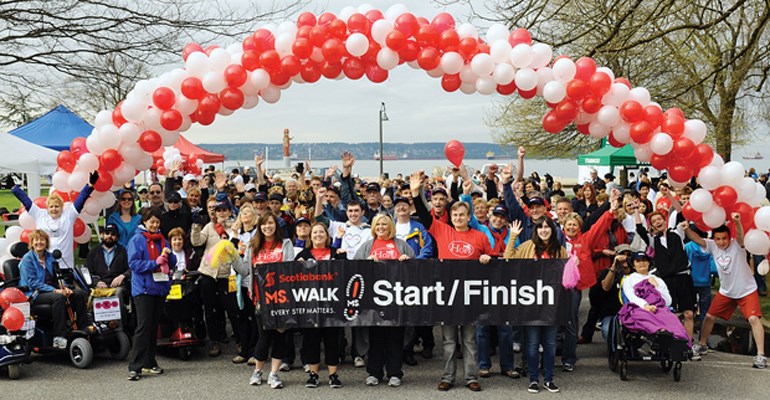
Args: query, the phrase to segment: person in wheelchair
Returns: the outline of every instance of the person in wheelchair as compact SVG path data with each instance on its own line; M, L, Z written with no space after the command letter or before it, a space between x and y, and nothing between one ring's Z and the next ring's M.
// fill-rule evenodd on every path
M128 266L128 259L126 249L118 243L119 239L119 232L118 227L114 224L108 223L101 232L101 243L98 247L91 250L86 259L86 266L92 277L99 277L95 283L97 289L110 288L116 289L115 294L124 306L129 303L130 293L130 280L131 272ZM125 327L127 315L122 315L122 319ZM125 314L126 307L121 307L122 314Z
M24 255L19 265L21 278L20 285L28 288L25 293L31 301L33 314L40 310L43 305L50 305L53 322L53 347L60 349L67 349L67 336L69 329L67 325L68 315L67 303L68 299L72 310L75 314L77 327L84 330L88 325L86 306L87 294L81 290L69 288L65 285L61 285L53 265L55 260L51 252L47 250L50 241L47 232L38 229L32 232L29 236L31 247L30 251Z

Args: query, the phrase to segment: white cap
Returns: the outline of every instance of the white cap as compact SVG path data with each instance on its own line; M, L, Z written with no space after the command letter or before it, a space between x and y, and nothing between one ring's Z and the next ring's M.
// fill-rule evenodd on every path
M244 192L247 192L251 190L256 190L256 186L254 184L250 183L249 183L244 186Z
M194 175L190 173L187 174L183 176L183 182L187 182L193 180L197 181L198 180L197 176Z

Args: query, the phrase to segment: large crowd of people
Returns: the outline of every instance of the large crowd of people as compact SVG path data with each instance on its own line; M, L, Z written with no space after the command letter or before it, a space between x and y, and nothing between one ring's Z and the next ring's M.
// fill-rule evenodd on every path
M693 344L692 359L708 354L707 341L716 317L729 318L737 305L750 323L758 349L752 366L766 368L759 296L767 294L764 278L751 270L762 259L746 254L739 215L731 216L736 229L716 228L709 236L684 220L681 209L698 182L673 190L664 177L650 178L644 170L631 182L621 185L611 173L600 179L593 170L589 181L573 187L571 199L549 174L524 176L526 150L520 147L516 167L493 165L485 175L454 167L448 175L432 177L419 171L389 179L360 180L353 172L356 159L352 153L342 153L340 167L332 166L320 177L307 168L289 177L267 176L262 157L256 157L253 177L236 170L229 173L207 169L201 177L181 172L178 165L166 171L165 181L137 187L127 185L116 193L118 202L109 213L97 247L92 249L84 264L100 279L95 285L120 289L119 296L132 304L134 328L128 379L139 380L143 374L163 374L155 358L157 329L160 319L174 317L162 311L171 284L169 276L176 271L198 271L199 302L190 303L205 320L209 357L221 357L224 343L236 340L232 363L254 365L249 384L282 388L279 372L288 371L295 358L295 338L301 334L300 360L308 375L306 387L319 387L322 354L331 388L343 387L339 365L349 355L355 367L367 368L366 386L401 386L405 364L417 365L416 354L431 358L438 340L445 363L436 388L444 392L455 386L458 360L463 364L462 384L472 391L481 391L481 378L490 377L492 347L499 347L500 374L512 378L526 377L528 392L560 391L555 381L557 338L562 334L561 371L572 374L577 370L579 344L592 342L597 322L606 336L609 320L620 311L619 296L648 313L681 312L681 330ZM485 265L493 258L537 259L572 259L580 272L567 326L441 326L441 338L434 338L432 326L354 328L347 338L342 328L266 329L261 320L256 265L283 261L349 259L400 260L429 258L471 259ZM73 205L64 209L60 196L49 196L46 209L37 208L17 186L14 191L41 227L30 237L31 251L21 262L22 283L43 293L37 301L53 302L57 346L66 346L61 300L70 297L82 313L82 294L50 282L50 249L59 248L67 260L73 259L72 234L68 230L92 189L90 182ZM635 294L635 286L646 281L661 299L654 306ZM240 256L224 262L211 255L222 248L222 242L231 242ZM590 310L581 330L578 312L584 290L589 294ZM712 301L711 281L717 273L721 286ZM467 250L459 254L451 249L461 241ZM521 351L518 365L513 359Z

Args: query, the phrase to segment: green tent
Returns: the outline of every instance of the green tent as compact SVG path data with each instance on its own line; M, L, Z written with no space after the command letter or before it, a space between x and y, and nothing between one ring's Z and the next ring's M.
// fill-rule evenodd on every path
M588 154L578 156L578 166L603 166L612 168L615 167L628 166L647 165L647 163L639 162L634 155L634 150L630 145L626 145L620 148L616 148L608 145Z

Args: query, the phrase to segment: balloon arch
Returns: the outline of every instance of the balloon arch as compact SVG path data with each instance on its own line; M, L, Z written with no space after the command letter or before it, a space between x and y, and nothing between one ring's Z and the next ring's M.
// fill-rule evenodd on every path
M579 132L597 139L606 138L616 148L630 143L638 160L651 163L656 169L666 170L674 187L681 187L696 175L702 188L693 192L682 213L704 230L722 225L731 212L740 212L746 232L745 245L753 254L767 254L770 249L770 207L758 208L766 193L763 186L744 176L744 168L739 162L726 163L703 141L708 130L702 120L688 119L678 107L663 111L644 87L633 87L627 79L615 76L610 68L600 67L588 56L574 60L564 54L554 58L551 46L533 41L527 29L492 25L482 37L471 23L456 26L454 16L441 12L431 20L413 15L400 3L383 12L370 5L344 8L338 15L301 13L296 21L264 26L242 41L224 48L188 43L181 52L185 65L152 79L139 81L127 97L112 110L102 110L96 117L92 134L87 138L77 138L58 157L59 170L53 175L54 192L69 200L86 184L89 172L99 170L100 179L81 213L79 224L94 222L101 210L115 203L113 192L142 170L167 168L182 156L167 149L162 160L154 160L151 154L163 146L170 146L194 123L210 126L218 116L224 117L241 108L252 109L261 101L274 104L291 85L317 82L321 79L366 79L377 84L386 81L391 70L404 63L438 80L446 92L517 95L526 99L542 97L550 108L542 120L544 130L555 135L574 122ZM187 172L200 173L201 162L194 155L184 161ZM90 231L81 228L76 231L79 244L90 240ZM34 221L22 214L22 228L34 229Z

